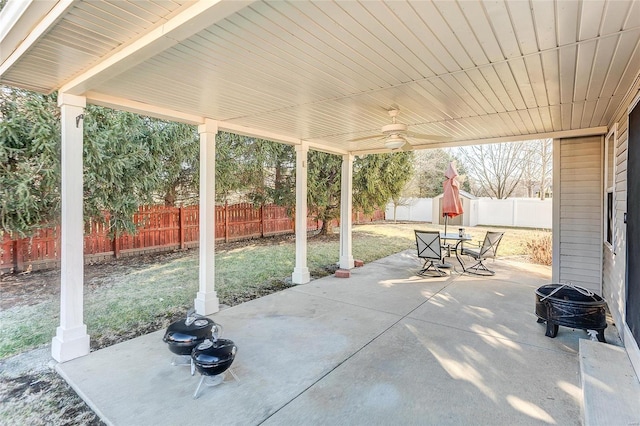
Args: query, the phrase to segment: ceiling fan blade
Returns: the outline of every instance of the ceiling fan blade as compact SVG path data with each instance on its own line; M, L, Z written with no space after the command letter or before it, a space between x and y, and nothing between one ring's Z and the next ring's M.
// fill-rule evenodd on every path
M393 153L398 152L402 152L413 151L414 149L412 145L407 141L405 144L397 148L393 148L389 150Z
M363 137L352 139L348 140L348 142L355 142L360 141L377 138L379 138L385 136L381 134L377 134L375 135L371 135Z
M440 142L450 141L451 139L450 137L435 135L418 134L416 133L411 132L407 132L407 136L412 138L429 140L434 141L442 141Z

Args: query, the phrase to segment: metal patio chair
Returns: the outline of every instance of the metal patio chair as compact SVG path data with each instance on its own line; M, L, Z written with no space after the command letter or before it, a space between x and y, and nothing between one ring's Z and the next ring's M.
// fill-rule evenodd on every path
M442 258L442 250L439 231L434 232L414 230L415 234L417 251L418 258L425 259L421 270L417 274L421 276L439 277L446 275L446 272L441 270L434 261L440 262Z
M499 244L505 232L487 232L482 245L478 245L478 248L471 248L463 247L461 254L469 256L473 258L477 261L472 267L464 268L466 272L477 275L490 276L495 275L495 271L488 269L484 262L487 259L495 259Z

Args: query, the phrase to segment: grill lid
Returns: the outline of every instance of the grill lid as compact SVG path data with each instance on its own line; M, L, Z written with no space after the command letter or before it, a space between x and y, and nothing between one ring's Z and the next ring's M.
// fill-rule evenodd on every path
M197 338L203 338L210 337L212 333L212 328L216 325L214 321L206 317L202 317L190 322L184 319L172 323L167 329L166 335L180 334L191 335Z
M192 358L197 366L213 366L224 363L229 362L229 366L234 358L237 351L237 348L233 341L226 339L219 339L215 341L207 339L198 345L192 352Z

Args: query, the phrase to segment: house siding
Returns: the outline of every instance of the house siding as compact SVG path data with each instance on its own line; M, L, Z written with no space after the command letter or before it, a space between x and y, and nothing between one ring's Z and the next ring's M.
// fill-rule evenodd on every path
M554 282L570 282L601 294L602 260L602 156L603 138L599 136L566 139L558 139L554 141L554 195L559 194L554 199L554 261L553 278Z
M640 75L639 73L628 93L622 101L613 119L608 125L610 129L616 127L614 159L615 157L615 205L614 244L612 249L603 244L603 296L606 300L614 322L623 341L636 372L640 372L640 350L629 331L625 321L626 299L626 248L627 242L626 225L624 221L624 215L627 209L627 160L628 138L628 113L630 108L640 95Z
M615 324L623 324L625 305L625 280L626 258L626 226L624 222L624 214L626 210L626 202L627 142L627 112L626 108L619 113L611 127L617 126L614 143L615 173L614 177L615 185L614 235L613 248L603 244L603 296L607 302Z

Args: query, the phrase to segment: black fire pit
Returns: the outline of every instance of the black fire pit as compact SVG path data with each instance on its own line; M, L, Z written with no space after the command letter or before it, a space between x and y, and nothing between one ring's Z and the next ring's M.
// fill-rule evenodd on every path
M581 287L568 284L549 284L539 287L536 291L536 306L535 311L539 323L546 322L546 336L555 338L558 331L559 325L578 329L593 330L597 331L597 340L605 343L604 330L607 326L606 321L606 303L601 296Z

